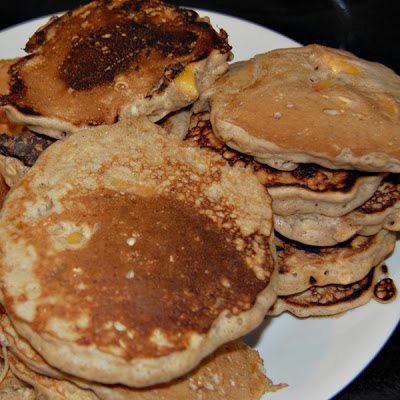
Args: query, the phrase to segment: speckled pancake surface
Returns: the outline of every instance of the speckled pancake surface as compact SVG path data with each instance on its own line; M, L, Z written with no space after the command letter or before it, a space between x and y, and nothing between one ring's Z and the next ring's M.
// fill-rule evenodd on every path
M268 315L275 316L285 312L289 312L296 316L304 318L305 317L328 316L337 314L351 310L367 303L374 297L376 288L380 281L384 280L387 276L387 267L384 265L379 265L372 269L365 277L358 281L347 285L332 284L320 287L315 286L303 292L287 296L278 297L278 299L270 310Z
M279 169L292 170L300 163L313 163L335 169L339 168L372 171L400 172L400 77L383 65L366 61L346 52L317 45L309 45L303 47L277 50L258 55L246 62L241 62L217 82L215 89L210 98L211 108L211 120L216 134L228 145L242 152L255 156L258 160Z
M100 1L90 3L51 20L31 37L26 46L29 55L21 59L11 70L10 94L2 98L1 102L12 120L30 126L34 131L58 138L81 127L113 123L125 116L147 115L156 120L173 111L192 103L219 76L226 71L230 50L225 31L216 32L206 20L199 17L196 12L166 4L158 0L124 0Z
M28 343L18 336L6 315L2 315L0 329L7 339L9 346L9 351L19 363L18 367L21 379L34 383L38 382L40 386L36 389L42 389L41 381L49 389L56 390L61 387L74 387L77 392L87 396L92 392L101 400L174 400L179 399L196 400L200 397L205 400L220 400L229 398L231 400L259 400L263 393L279 390L284 384L274 385L265 374L262 360L257 352L239 340L227 343L203 360L200 365L188 374L167 383L140 389L130 388L120 385L106 385L77 379L76 377L66 375L48 365Z
M363 236L357 235L345 242L334 246L327 247L309 246L289 240L281 236L276 236L276 246L278 258L278 269L279 273L278 286L278 295L284 296L301 292L313 286L325 286L331 284L338 284L345 285L361 280L376 265L380 263L393 251L396 240L396 233L382 230L373 236Z
M259 324L276 296L276 278L272 237L272 213L270 200L264 188L249 171L230 166L223 160L173 140L162 129L145 119L122 121L111 128L106 126L85 130L49 147L7 198L0 217L1 230L3 302L19 334L27 338L51 365L82 378L108 383L121 383L131 386L143 386L167 381L186 372L197 365L201 359L223 343L243 335Z
M244 167L253 169L260 182L266 187L273 201L273 210L275 214L284 216L302 213L317 213L330 216L340 216L346 214L361 205L371 197L379 186L385 174L340 170L332 170L313 164L300 165L292 171L282 171L256 161L253 157L239 152L229 147L215 135L210 121L208 112L202 112L191 115L190 128L185 138L186 143L203 148L220 155L232 165L240 165Z

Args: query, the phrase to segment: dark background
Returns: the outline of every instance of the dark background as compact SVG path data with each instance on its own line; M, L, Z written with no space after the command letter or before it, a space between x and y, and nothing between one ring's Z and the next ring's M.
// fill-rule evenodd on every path
M169 1L175 4L213 10L249 19L294 39L304 44L317 43L349 50L361 57L383 63L400 73L400 52L399 47L400 35L398 31L400 16L400 0L302 0L266 0L262 1L246 0L231 0ZM400 331L399 327L385 347L365 371L338 395L333 399L338 400L400 400ZM66 0L42 0L38 1L0 0L0 29L36 17L72 8L88 1Z

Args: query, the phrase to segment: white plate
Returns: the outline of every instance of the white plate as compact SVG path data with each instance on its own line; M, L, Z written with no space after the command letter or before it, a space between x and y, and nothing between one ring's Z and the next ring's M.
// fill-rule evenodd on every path
M264 324L247 338L259 351L265 361L265 365L268 376L276 383L284 382L288 384L287 388L264 397L273 400L296 400L300 399L315 400L328 399L337 393L362 371L382 347L395 328L400 317L400 295L394 302L384 305L371 301L368 305L352 311L338 318L312 319L300 320L288 315L266 320ZM207 11L214 25L225 29L229 34L236 60L245 59L255 54L275 48L295 46L295 42L277 33L247 21ZM47 18L36 19L0 32L0 58L8 58L20 55L27 39L34 30L45 22ZM399 286L400 280L400 251L396 251L388 261L391 276Z

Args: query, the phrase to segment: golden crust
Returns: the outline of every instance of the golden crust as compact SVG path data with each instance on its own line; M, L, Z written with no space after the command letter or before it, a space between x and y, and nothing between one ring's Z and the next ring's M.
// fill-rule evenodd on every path
M339 170L331 170L317 165L309 164L300 165L292 171L282 171L258 162L251 156L239 152L231 148L215 135L209 119L209 113L205 112L192 115L190 128L185 138L185 143L203 148L219 155L231 165L237 165L254 170L255 174L268 191L273 201L273 210L275 214L286 216L291 214L316 213L329 216L338 216L346 214L362 204L372 196L383 179L384 174L376 174L357 171Z
M318 246L331 246L345 241L356 234L365 235L373 235L377 233L382 229L386 229L392 231L400 231L400 194L398 176L397 174L391 174L384 179L372 197L359 207L343 216L331 217L315 213L305 214L295 214L287 216L275 215L275 229L284 236L302 243Z
M272 214L268 195L255 177L247 171L229 166L222 160L173 140L155 125L144 119L121 122L114 126L83 131L67 140L53 144L40 158L13 192L3 211L3 223L10 218L14 223L7 228L2 245L7 247L2 275L5 280L4 301L19 333L28 338L50 363L70 373L107 383L119 382L136 387L166 381L192 368L206 355L222 343L242 335L259 324L275 297L275 266L272 246ZM18 270L30 264L29 273L22 277ZM35 283L36 290L26 292L27 281ZM13 242L15 228L22 241Z
M298 48L280 49L256 56L247 62L241 64L229 74L219 80L211 97L211 118L215 132L228 145L244 153L251 154L260 161L280 169L294 169L298 163L316 163L325 167L377 171L400 172L400 136L397 131L400 124L400 77L387 67L360 59L349 53L316 45L310 45Z
M43 358L23 339L16 332L7 316L3 314L0 321L0 329L7 339L9 346L9 350L14 356L13 361L19 360L19 370L21 374L21 379L28 378L27 382L39 383L38 391L45 386L50 389L66 386L64 382L68 381L83 389L81 394L88 395L88 389L94 392L100 399L115 400L174 400L178 399L197 400L201 394L203 399L213 400L225 399L236 400L258 400L264 393L278 390L286 385L274 385L265 375L262 361L258 353L240 341L227 343L203 360L200 365L188 374L166 384L158 385L141 389L128 388L120 385L109 386L81 380L73 376L66 375L47 364Z
M110 1L95 1L51 20L34 34L27 44L26 49L30 54L14 64L11 70L10 95L2 97L1 101L12 120L32 126L35 131L60 138L64 131L70 133L80 127L114 123L123 116L148 115L159 118L196 100L198 93L190 94L180 91L174 80L188 65L193 65L194 83L201 91L226 70L230 47L224 32L217 33L208 23L198 17L194 11L181 9L158 0L142 1L114 0Z
M328 316L338 314L355 308L365 304L374 297L375 286L383 279L387 277L387 268L383 264L372 269L363 279L348 285L329 285L320 287L315 286L301 293L288 296L277 297L278 299L269 312L269 315L274 316L278 315L284 312L289 312L300 318L320 316Z
M340 284L345 285L360 280L370 271L372 267L380 263L393 251L397 236L392 232L382 230L375 235L367 237L356 235L348 241L336 246L326 247L309 246L280 237L276 237L276 244L278 259L279 280L278 289L278 295L283 296L301 292L312 286L323 286L331 284Z

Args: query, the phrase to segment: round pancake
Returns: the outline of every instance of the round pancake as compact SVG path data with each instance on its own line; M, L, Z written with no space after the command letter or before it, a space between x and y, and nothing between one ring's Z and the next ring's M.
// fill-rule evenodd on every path
M393 251L396 241L396 234L382 229L378 234L371 236L356 236L344 243L330 247L307 246L298 242L291 241L280 236L275 238L278 258L278 269L279 273L278 286L278 295L284 296L302 292L313 286L325 286L331 284L337 284L346 285L357 281L365 277L372 267L379 264Z
M30 347L28 343L18 336L7 317L3 315L1 322L1 328L9 344L9 349L13 356L13 367L17 358L20 363L18 370L21 379L36 386L35 382L40 385L39 390L44 384L47 388L72 387L86 396L90 394L89 390L93 391L99 399L110 400L174 400L179 399L196 400L200 397L205 400L217 400L229 398L231 400L258 400L264 393L278 390L285 385L274 385L265 375L262 361L258 353L240 341L234 341L224 345L206 358L197 368L186 375L166 384L158 385L141 389L128 388L120 385L107 386L77 379L71 376L64 375L50 366ZM75 385L81 388L77 389Z
M366 173L358 171L332 170L311 164L300 165L292 171L283 171L272 168L265 164L258 163L253 157L238 152L229 147L221 140L215 136L209 118L209 112L192 114L190 128L185 138L186 143L207 149L220 155L232 165L239 165L253 169L260 181L267 189L273 201L273 208L274 214L286 216L291 214L308 213L316 213L331 216L340 216L346 214L361 205L371 197L377 189L383 178L383 174Z
M387 270L386 266L382 265L372 269L368 275L359 281L348 285L329 285L321 287L313 287L301 293L288 296L279 297L270 310L268 314L272 316L276 316L284 312L289 312L298 317L305 318L305 317L328 316L338 314L350 310L368 303L374 296L374 290L376 285L387 276Z
M275 215L275 229L284 236L302 243L317 246L331 246L345 241L357 234L364 235L373 235L377 233L382 229L386 229L392 231L400 231L400 188L397 174L392 174L383 181L374 195L361 206L344 216L340 217L329 217L317 214L295 214L288 216Z
M399 133L400 117L400 77L383 65L366 61L346 52L317 45L308 45L301 48L280 49L256 56L249 61L240 63L218 81L210 96L211 119L215 133L229 146L239 151L253 156L259 161L279 169L292 170L300 163L314 163L332 169L352 169L368 171L400 172L400 137Z
M8 196L0 215L2 301L16 328L50 364L65 372L90 380L140 387L167 381L192 369L208 354L223 343L244 335L259 324L276 297L276 277L274 257L271 201L263 187L252 173L239 167L231 167L221 158L188 146L166 134L162 129L144 118L118 122L112 127L105 126L82 131L50 146Z
M227 60L230 56L230 49L225 31L216 32L206 20L199 17L196 12L164 3L158 0L114 0L105 2L98 0L85 5L58 17L52 18L31 37L26 46L28 54L11 68L10 94L0 98L0 102L13 122L29 126L31 130L57 138L62 138L65 133L71 133L82 127L105 124L112 124L124 117L146 115L157 121L170 112L190 104L228 68Z

